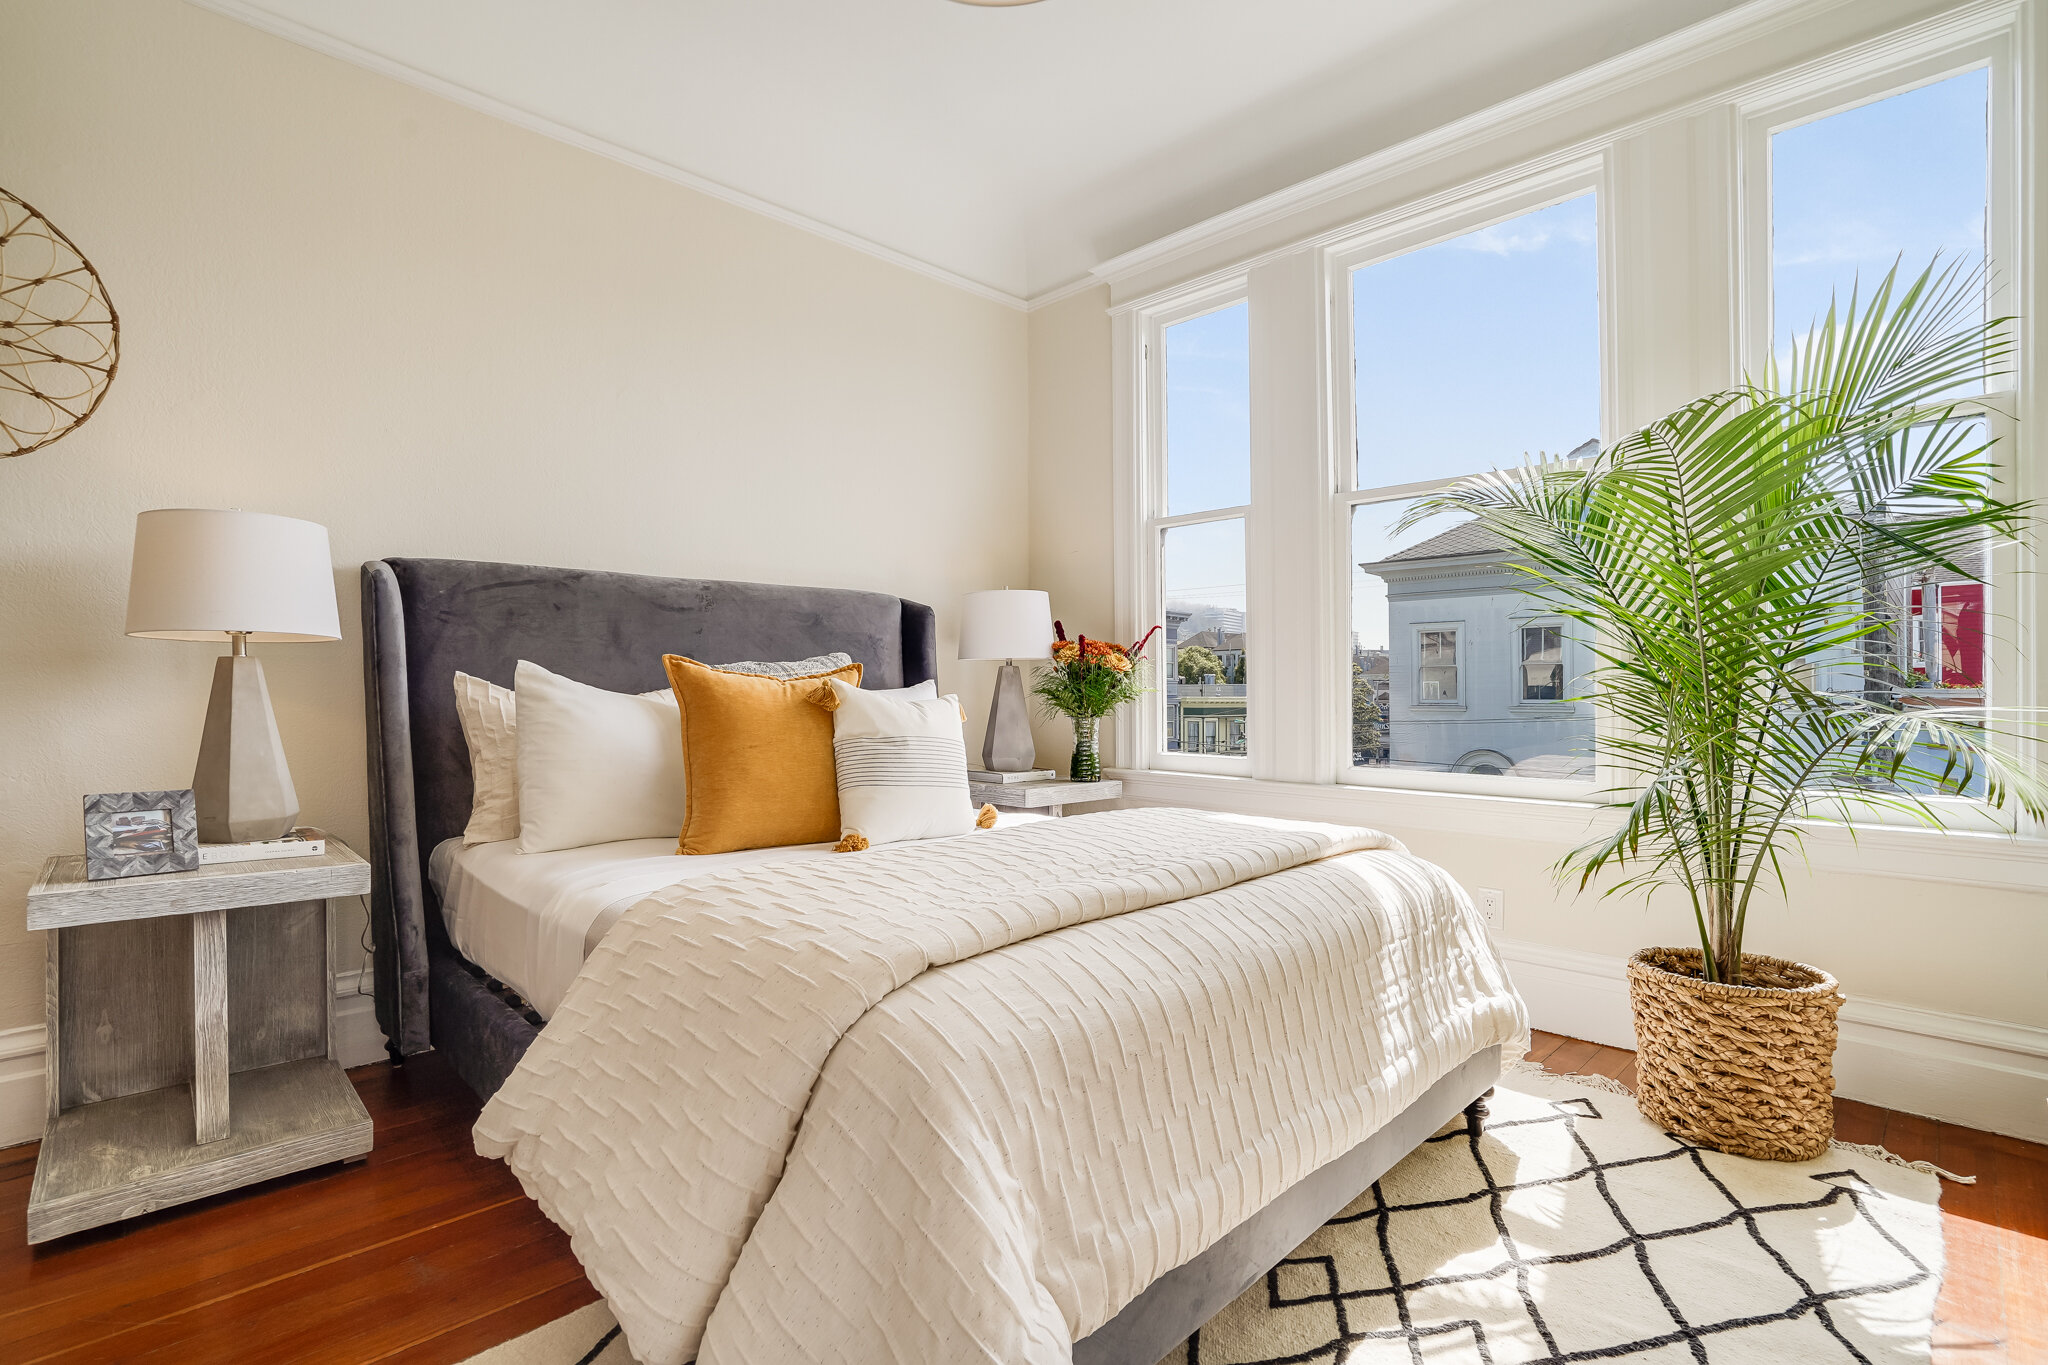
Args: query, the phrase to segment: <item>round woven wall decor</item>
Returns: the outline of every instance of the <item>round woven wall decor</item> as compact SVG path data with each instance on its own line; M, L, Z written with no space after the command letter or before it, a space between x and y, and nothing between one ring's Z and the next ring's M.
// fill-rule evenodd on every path
M119 320L99 276L70 239L28 204L0 188L0 458L24 454L55 441L89 419L111 385L118 363Z

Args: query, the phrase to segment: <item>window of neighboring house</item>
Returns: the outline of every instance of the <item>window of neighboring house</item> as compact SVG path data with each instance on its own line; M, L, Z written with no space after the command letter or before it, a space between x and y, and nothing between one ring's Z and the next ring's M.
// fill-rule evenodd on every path
M1438 516L1402 531L1397 526L1416 498L1466 475L1519 465L1536 454L1587 456L1599 450L1602 407L1597 196L1588 192L1419 248L1363 261L1349 270L1353 399L1352 489L1337 496L1349 512L1350 665L1349 769L1360 778L1436 774L1586 780L1592 764L1593 716L1585 704L1533 714L1519 706L1543 664L1544 637L1524 640L1530 599L1504 545L1456 516ZM1570 696L1560 627L1550 627L1557 676L1536 679L1558 698ZM1507 756L1507 766L1465 762L1474 751ZM1429 711L1449 703L1464 708L1456 718ZM1437 629L1448 609L1462 625Z
M1435 627L1418 631L1416 637L1416 700L1421 703L1454 703L1460 700L1459 686L1458 631L1455 627Z
M1555 702L1565 699L1564 660L1564 631L1559 624L1523 626L1520 630L1520 647L1519 700L1526 702Z
M1247 685L1242 659L1246 635L1246 520L1250 499L1250 402L1249 303L1242 299L1161 326L1155 350L1162 365L1158 393L1163 412L1154 459L1154 513L1149 522L1162 642L1154 655L1165 701L1159 740L1164 753L1216 758L1243 757Z
M1770 346L1778 361L1826 315L1831 297L1841 308L1855 291L1863 301L1896 261L1903 286L1938 256L1972 271L1986 263L1990 201L1990 70L1979 67L1770 133ZM1867 585L1864 607L1882 626L1853 647L1832 650L1815 662L1826 689L1912 710L1970 708L1985 704L1989 543L1953 565ZM1900 756L1909 768L1931 773L1943 770L1946 756L1923 744ZM1985 418L1969 423L1968 445L1982 445L1993 434ZM1917 429L1894 436L1903 457L1929 433ZM1961 384L1956 396L1965 404L1983 388L1981 380ZM1914 509L1893 502L1882 514L1888 519L1910 519ZM1905 785L1930 793L1938 784L1910 780ZM1981 775L1959 794L1982 794ZM1980 301L1989 288L1979 277Z

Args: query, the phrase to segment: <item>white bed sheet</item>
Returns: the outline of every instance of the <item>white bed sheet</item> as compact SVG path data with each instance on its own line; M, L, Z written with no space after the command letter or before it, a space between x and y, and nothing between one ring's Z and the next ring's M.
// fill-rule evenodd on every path
M833 845L824 843L685 857L676 854L674 838L630 840L534 854L520 853L516 839L465 847L458 837L438 844L429 859L429 879L439 899L451 941L464 956L527 999L543 1018L551 1018L588 955L627 909L653 892L738 868L828 856ZM998 815L998 827L1047 818L1020 812Z

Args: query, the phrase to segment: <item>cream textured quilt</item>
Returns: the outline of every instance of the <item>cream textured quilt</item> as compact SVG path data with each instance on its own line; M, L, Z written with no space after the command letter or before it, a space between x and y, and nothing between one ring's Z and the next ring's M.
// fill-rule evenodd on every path
M1374 831L1146 809L1085 816L964 838L743 871L659 892L625 914L475 1127L478 1151L505 1158L573 1245L645 1365L811 1362L1056 1362L1159 1275L1193 1257L1307 1173L1357 1144L1472 1052L1525 1034L1524 1012L1465 897L1445 874Z

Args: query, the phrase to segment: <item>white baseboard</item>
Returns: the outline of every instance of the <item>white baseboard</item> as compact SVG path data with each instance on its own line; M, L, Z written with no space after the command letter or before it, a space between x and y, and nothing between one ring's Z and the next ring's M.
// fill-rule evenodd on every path
M46 1116L45 1061L46 1035L42 1024L0 1031L0 1148L37 1140L43 1135ZM338 975L334 981L335 1007L333 1015L337 1058L345 1069L385 1059L385 1040L376 1023L373 998L367 992L371 984L369 970Z
M1842 1010L1835 1066L1837 1093L1843 1097L2038 1142L2048 1142L2048 1029L1874 1000L1851 998ZM1635 1047L1623 959L1505 938L1498 945L1537 1029L1623 1048Z
M39 1139L43 1133L47 1101L44 1080L45 1027L40 1024L0 1031L0 1148Z
M345 1069L385 1060L387 1056L386 1041L376 1021L372 988L372 971L367 966L358 972L337 974L334 985L336 999L333 1020L336 1057Z

